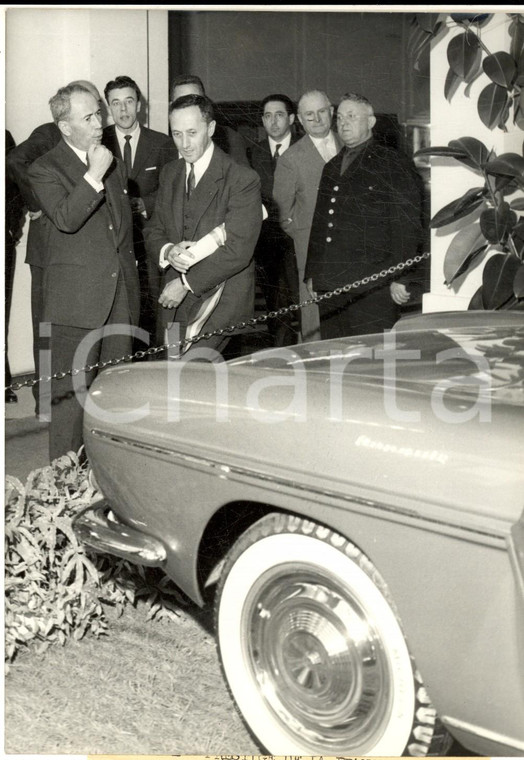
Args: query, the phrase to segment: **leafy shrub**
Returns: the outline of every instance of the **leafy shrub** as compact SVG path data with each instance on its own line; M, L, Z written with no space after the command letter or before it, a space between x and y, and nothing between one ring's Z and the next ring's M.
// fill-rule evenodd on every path
M178 618L183 599L165 576L157 582L154 575L125 561L94 554L79 544L72 527L73 516L98 496L87 476L87 464L80 464L78 456L71 452L47 467L31 472L25 486L17 479L7 475L5 507L5 655L8 663L14 659L18 651L32 645L37 652L42 652L55 642L63 645L70 636L78 640L88 633L97 636L108 634L108 623L103 604L112 605L120 615L126 605L142 597L149 606L148 619Z

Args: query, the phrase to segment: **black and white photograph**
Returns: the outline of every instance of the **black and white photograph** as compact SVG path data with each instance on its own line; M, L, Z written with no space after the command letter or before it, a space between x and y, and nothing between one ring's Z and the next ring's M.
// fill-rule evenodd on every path
M2 6L4 81L4 350L4 756L199 756L219 760L264 758L524 757L524 15L522 6L264 5L10 5Z

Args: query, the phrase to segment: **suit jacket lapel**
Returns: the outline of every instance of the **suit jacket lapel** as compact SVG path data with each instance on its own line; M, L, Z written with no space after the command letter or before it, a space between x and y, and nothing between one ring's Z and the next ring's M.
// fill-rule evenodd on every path
M176 170L173 178L172 197L173 219L177 234L177 242L183 240L184 230L184 224L183 219L186 190L186 167L184 159L179 159L177 163Z
M119 234L122 220L120 194L125 188L124 177L120 175L120 171L117 159L115 158L109 170L104 179L104 186L108 202L107 207L113 222L115 235L116 234L117 239Z
M214 197L217 195L219 188L219 183L223 176L223 170L222 161L219 153L219 149L215 146L212 158L208 168L201 178L192 194L192 201L195 209L194 226L191 230L191 240L200 220L207 210Z
M146 128L142 127L140 129L140 136L138 141L135 155L131 174L131 178L135 179L139 173L142 167L146 162L149 153L150 143Z

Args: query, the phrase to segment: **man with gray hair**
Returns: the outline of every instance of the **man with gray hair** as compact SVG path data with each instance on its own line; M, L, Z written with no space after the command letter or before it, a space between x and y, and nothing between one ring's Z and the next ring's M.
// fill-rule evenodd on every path
M362 95L350 93L343 96L337 110L337 128L345 148L327 164L322 174L309 242L306 270L306 278L311 295L322 294L370 276L416 255L421 239L421 194L414 165L399 152L379 145L373 138L373 130L376 120L371 103ZM383 331L391 328L399 317L399 307L409 301L410 294L402 277L398 275L367 284L319 302L322 339Z
M28 169L37 158L46 154L61 141L61 131L53 120L36 127L29 137L10 151L6 159L7 174L18 186L30 219L26 251L25 263L29 265L31 276L31 312L33 339L33 355L36 378L40 377L40 351L46 348L45 342L40 335L40 324L42 320L43 302L43 283L45 259L45 247L41 205L33 192L28 177ZM49 393L47 387L35 384L32 389L35 400L35 414L42 422L49 421ZM79 85L88 90L100 104L101 97L95 85L87 80L75 80L67 86Z
M96 374L96 369L70 377L71 370L129 354L132 346L131 327L138 320L139 292L132 233L132 214L127 192L127 176L124 164L102 145L102 122L99 100L83 85L73 84L60 89L50 101L53 119L61 135L60 143L29 166L28 175L32 189L44 214L46 241L46 256L44 278L43 320L51 324L51 373L55 379L51 383L50 460L71 451L77 451L82 443L83 398ZM86 352L77 351L81 343Z
M343 145L331 128L333 108L326 94L319 90L311 90L302 95L298 104L298 119L307 134L286 150L276 165L273 192L273 197L279 209L279 216L282 229L293 239L299 280L299 295L301 302L311 297L304 282L308 243L320 179L326 162L335 156ZM313 304L300 309L301 338L303 342L320 339L318 307Z

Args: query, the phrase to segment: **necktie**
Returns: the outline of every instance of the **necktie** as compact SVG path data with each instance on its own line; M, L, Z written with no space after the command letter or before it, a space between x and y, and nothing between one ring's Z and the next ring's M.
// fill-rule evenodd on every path
M272 158L273 164L274 167L280 155L280 149L282 146L282 144L277 144L275 148L275 151Z
M322 157L326 163L332 158L331 152L329 146L329 136L322 140L319 144L319 151Z
M188 176L187 187L187 199L189 200L190 197L195 188L195 180L194 165L192 162L190 166L190 171Z
M130 143L131 135L124 135L125 142L124 151L124 162L129 176L131 175L132 165L132 155Z

